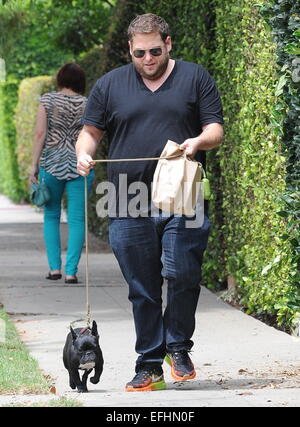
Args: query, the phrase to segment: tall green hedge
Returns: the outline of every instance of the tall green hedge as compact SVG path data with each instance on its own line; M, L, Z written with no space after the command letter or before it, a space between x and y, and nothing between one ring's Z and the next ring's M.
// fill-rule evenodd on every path
M16 134L17 154L19 169L20 185L23 193L28 197L28 178L31 166L32 158L32 151L34 135L36 114L40 96L46 92L54 90L54 85L53 78L49 76L41 76L39 77L28 78L21 81L19 88L19 92L18 101L16 109L16 124L17 132Z
M214 16L213 5L214 1L204 0L200 1L196 0L178 0L174 1L162 0L158 1L152 0L145 0L143 3L143 13L154 13L163 17L169 23L173 42L171 57L199 63L212 72L212 60L213 58L212 51L214 40L213 34L214 32Z
M14 80L0 83L0 188L1 192L15 201L19 201L23 196L18 175L18 167L16 153L15 135L16 135L14 116L17 99L18 82Z
M298 310L290 306L295 302L296 290L290 279L291 275L296 273L296 267L292 260L290 248L282 238L287 223L276 213L284 209L279 197L285 190L286 167L279 136L272 122L276 108L277 98L275 94L278 81L276 69L275 47L271 38L271 33L261 15L256 0L241 0L233 2L216 1L216 50L214 56L214 68L224 107L226 138L215 159L220 165L221 174L218 180L222 189L222 223L217 225L222 234L223 246L220 250L224 260L222 264L224 269L220 270L219 265L210 258L210 267L206 271L206 278L217 276L222 282L229 275L235 279L239 299L249 313L256 313L266 318L275 320L279 325L290 325L298 315ZM215 251L218 250L218 237L215 233L212 245Z
M287 228L282 237L285 242L290 245L292 252L292 261L296 267L296 272L292 271L290 277L290 281L295 287L294 297L290 303L291 308L299 311L300 299L300 230L299 226L300 220L300 119L299 115L300 107L300 0L274 0L266 5L261 11L268 20L276 45L277 62L280 68L278 73L280 77L277 90L278 101L273 116L274 125L281 138L286 159L286 167L287 173L286 178L287 186L282 198L284 205L283 209L278 213L287 221Z
M103 47L96 47L81 55L77 61L84 70L86 75L86 79L87 83L86 88L86 93L88 94L96 81L100 76L104 74L105 64L106 60L106 56L105 51Z
M4 134L4 113L3 92L3 86L4 85L0 84L0 166L0 192L4 191L3 187L4 177L4 162L5 160L3 154L3 148Z

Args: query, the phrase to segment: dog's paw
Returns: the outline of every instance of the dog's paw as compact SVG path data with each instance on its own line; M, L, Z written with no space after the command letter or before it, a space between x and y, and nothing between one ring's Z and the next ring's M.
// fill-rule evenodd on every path
M85 387L78 387L78 393L87 393L88 391L89 390Z
M95 377L91 377L90 380L91 383L96 384L99 382L99 378L98 378L94 376Z

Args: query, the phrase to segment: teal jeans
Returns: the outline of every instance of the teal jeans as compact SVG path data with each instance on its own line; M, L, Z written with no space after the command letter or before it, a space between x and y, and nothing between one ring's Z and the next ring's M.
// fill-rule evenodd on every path
M48 261L50 270L61 270L62 263L61 256L60 222L61 214L61 206L63 194L66 190L67 202L68 241L65 270L66 275L72 276L76 274L78 269L78 264L80 259L85 237L84 193L84 178L81 176L72 180L60 180L47 172L42 168L40 168L40 179L44 176L44 181L50 191L51 195L50 201L44 206L44 236ZM88 192L91 188L94 180L94 171L91 171L87 178Z

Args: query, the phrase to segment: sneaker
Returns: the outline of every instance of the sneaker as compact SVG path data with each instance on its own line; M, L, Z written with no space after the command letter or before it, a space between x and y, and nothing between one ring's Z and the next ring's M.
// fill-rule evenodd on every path
M166 389L166 384L163 376L163 372L161 368L157 368L143 367L137 373L131 382L127 383L126 386L125 391L131 392L140 391L149 391L162 390Z
M171 367L171 374L174 379L178 381L184 381L195 378L196 374L194 366L188 354L188 351L184 350L179 350L181 351L176 351L167 353L165 360Z

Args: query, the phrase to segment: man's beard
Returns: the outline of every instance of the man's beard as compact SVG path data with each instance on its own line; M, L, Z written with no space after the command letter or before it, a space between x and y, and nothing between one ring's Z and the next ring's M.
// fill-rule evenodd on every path
M140 63L134 61L134 66L141 76L149 80L156 80L160 78L165 72L168 66L169 59L169 55L166 55L163 62L159 64L158 68L157 69L154 74L149 74L145 72L143 66L139 64Z

